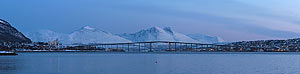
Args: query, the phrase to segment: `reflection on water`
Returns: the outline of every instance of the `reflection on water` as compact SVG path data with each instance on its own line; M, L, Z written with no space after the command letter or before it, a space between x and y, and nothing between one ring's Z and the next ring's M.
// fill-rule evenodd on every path
M0 59L0 71L5 71L12 70L16 70L16 64L15 60L7 59Z
M298 64L300 60L300 55L292 53L292 54L287 53L283 54L278 53L248 54L222 53L210 53L188 54L138 54L132 53L128 54L122 53L108 53L86 52L38 52L34 53L21 53L17 56L0 56L0 74L278 74L276 73L284 74L299 74L300 64Z
M20 70L21 66L21 65L18 64L21 63L17 61L20 61L14 58L16 57L12 56L0 56L0 74L9 74L18 70Z

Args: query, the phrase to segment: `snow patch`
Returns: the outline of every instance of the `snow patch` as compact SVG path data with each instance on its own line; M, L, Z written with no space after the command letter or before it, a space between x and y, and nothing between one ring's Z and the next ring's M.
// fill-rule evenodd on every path
M83 29L86 30L94 30L96 29L89 26L84 26Z
M0 23L6 23L4 21L0 20Z

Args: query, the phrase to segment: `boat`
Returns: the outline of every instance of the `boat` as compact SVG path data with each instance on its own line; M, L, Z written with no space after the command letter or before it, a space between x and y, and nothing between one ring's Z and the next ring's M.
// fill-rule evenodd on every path
M0 51L0 56L3 55L19 55L17 53L8 51Z

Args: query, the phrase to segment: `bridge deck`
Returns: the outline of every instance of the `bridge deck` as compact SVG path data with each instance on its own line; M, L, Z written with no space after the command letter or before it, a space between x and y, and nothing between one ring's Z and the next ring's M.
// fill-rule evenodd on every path
M218 51L218 49L226 47L228 46L224 45L208 44L196 43L178 42L160 41L153 41L149 42L139 42L121 43L101 43L97 44L83 45L86 47L93 47L99 49L104 49L108 51L127 51L125 52L135 51L139 52L144 51L148 52L155 51L201 51L199 50L208 51Z

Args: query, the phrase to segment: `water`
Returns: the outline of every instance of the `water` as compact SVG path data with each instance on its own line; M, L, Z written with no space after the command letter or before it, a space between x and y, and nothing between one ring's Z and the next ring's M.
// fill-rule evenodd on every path
M300 53L206 53L190 53L184 54L178 53L174 54L166 53L144 53L140 54L134 53L110 53L88 52L33 52L29 53L21 53L17 56L0 56L0 74L300 74Z

